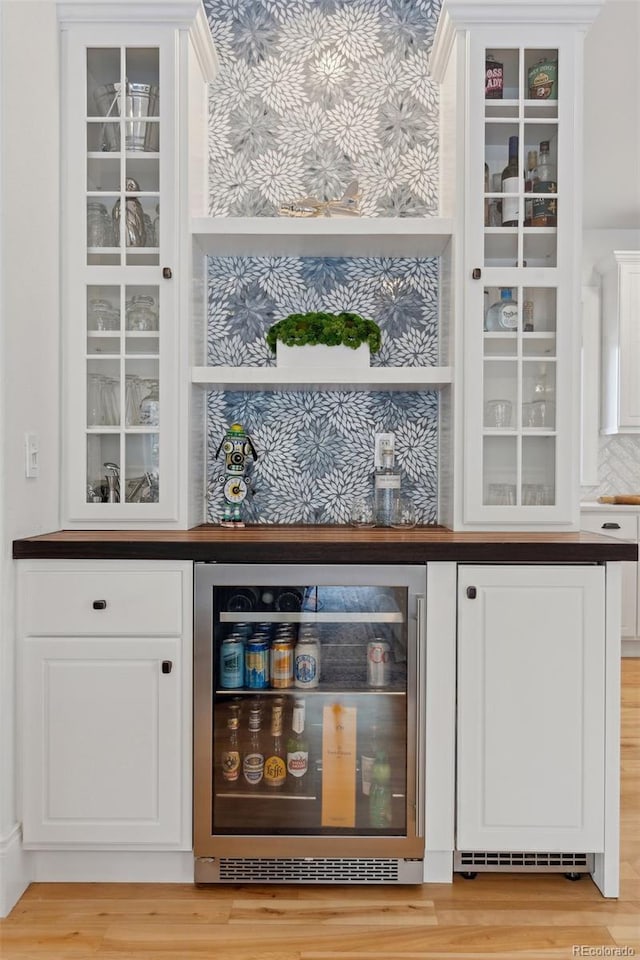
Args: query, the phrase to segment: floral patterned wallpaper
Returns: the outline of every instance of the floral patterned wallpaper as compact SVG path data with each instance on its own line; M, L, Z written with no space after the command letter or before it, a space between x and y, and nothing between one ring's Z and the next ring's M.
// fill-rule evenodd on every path
M356 178L362 192L362 214L385 216L421 216L437 214L438 152L438 88L426 69L441 0L203 0L222 67L211 89L209 136L211 214L221 216L272 216L280 205L308 194L327 200L338 196Z
M441 0L203 0L222 67L210 93L209 138L210 214L218 216L275 216L279 206L308 194L326 200L338 197L354 179L359 183L363 216L431 216L437 212L439 93L426 68ZM347 523L352 499L373 492L374 433L394 431L404 494L414 502L419 523L435 523L437 498L438 393L434 392L210 392L208 396L208 520L215 523L222 515L221 462L214 457L222 435L231 422L240 421L250 434L260 456L253 467L244 515L251 522ZM208 364L215 365L269 366L275 362L263 339L270 323L292 312L354 310L377 320L383 331L382 350L371 359L373 365L416 366L438 363L438 262L432 258L221 257L209 261Z

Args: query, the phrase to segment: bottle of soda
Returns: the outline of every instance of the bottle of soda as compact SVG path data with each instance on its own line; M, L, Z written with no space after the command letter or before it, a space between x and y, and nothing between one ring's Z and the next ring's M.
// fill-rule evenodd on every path
M369 822L371 827L377 829L388 829L391 825L392 820L391 769L386 753L378 751L371 773L371 784L369 796Z
M286 781L287 771L286 758L282 743L283 698L276 698L272 705L271 730L271 743L265 754L264 771L264 781L267 786L276 789L282 788Z
M300 793L306 784L309 765L309 752L308 741L305 735L305 699L296 698L294 704L291 730L287 743L287 773L292 778L295 791Z

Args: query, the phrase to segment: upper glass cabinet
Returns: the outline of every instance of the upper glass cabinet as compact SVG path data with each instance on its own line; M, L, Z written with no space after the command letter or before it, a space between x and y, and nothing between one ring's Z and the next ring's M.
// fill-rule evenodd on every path
M87 264L116 265L122 264L159 265L160 207L160 144L162 133L160 115L159 54L158 48L87 48L86 129L86 180Z
M484 266L557 267L558 182L557 177L558 137L558 75L559 53L557 49L543 49L486 47L485 54L484 129Z

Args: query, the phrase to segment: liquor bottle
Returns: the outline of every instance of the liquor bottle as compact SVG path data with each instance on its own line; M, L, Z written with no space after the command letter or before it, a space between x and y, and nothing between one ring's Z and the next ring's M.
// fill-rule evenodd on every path
M518 147L519 141L517 136L510 136L508 150L508 162L501 175L501 192L519 194L521 187L521 181L518 158ZM502 226L517 226L520 207L520 197L509 198L505 197L502 202Z
M378 526L391 526L394 515L396 505L400 497L401 479L401 474L394 464L394 452L392 447L382 447L382 466L375 471L375 494L374 509L375 521Z
M498 332L513 331L517 330L518 322L518 304L513 298L513 294L511 288L500 288L500 300L491 304L486 313L484 329L489 332Z
M485 194L484 207L484 222L485 226L490 225L490 215L489 211L490 207L489 201L486 195L490 190L490 170L488 164L484 163L484 190Z
M258 598L256 591L251 588L239 587L229 589L230 590L226 605L226 609L231 612L235 612L252 611L256 609Z
M386 753L378 751L372 768L369 801L369 822L371 827L379 829L386 829L390 827L392 820L392 799L390 782L391 778L391 768Z
M264 773L264 752L261 741L261 706L257 703L252 703L250 707L248 727L248 736L243 754L242 765L244 779L248 785L255 787L262 781Z
M378 752L378 728L376 724L372 724L371 731L368 740L363 743L362 750L360 757L361 783L362 794L368 797L370 793L373 766Z
M525 193L535 192L535 187L537 180L538 152L535 150L529 150L527 157L527 171L525 181ZM525 209L524 226L531 226L532 220L533 200L525 198Z
M305 735L305 699L296 698L294 702L291 731L287 741L287 773L293 780L294 788L299 792L305 787L309 766L309 752L308 741Z
M549 151L549 141L542 141L540 144L537 171L537 181L535 185L534 194L542 194L557 193L556 165L551 161ZM555 197L547 199L543 197L537 197L532 200L532 226L543 227L555 227L557 223L557 201Z
M285 752L283 748L282 739L283 709L283 698L276 698L272 704L271 727L271 743L265 755L264 768L264 781L267 786L276 789L283 787L286 781L287 769Z
M220 757L220 762L223 780L227 783L235 785L239 780L241 761L238 732L239 724L239 707L232 704L227 722L226 738L223 742Z

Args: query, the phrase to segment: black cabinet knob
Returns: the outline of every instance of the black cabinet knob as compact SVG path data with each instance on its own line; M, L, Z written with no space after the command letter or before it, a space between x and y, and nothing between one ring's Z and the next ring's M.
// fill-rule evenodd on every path
M476 599L477 595L477 590L475 586L469 586L466 590L466 596L470 599Z
M474 268L472 271L472 278L475 280L481 279L482 274L480 268Z
M172 277L172 269L169 267L163 267L162 270L162 277L165 279L171 279Z
M94 600L92 605L94 610L102 610L106 609L107 605L107 600Z
M171 673L172 669L172 661L166 660L162 662L161 670L163 674L167 674Z

